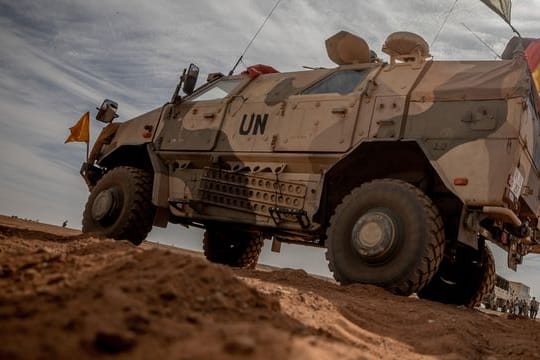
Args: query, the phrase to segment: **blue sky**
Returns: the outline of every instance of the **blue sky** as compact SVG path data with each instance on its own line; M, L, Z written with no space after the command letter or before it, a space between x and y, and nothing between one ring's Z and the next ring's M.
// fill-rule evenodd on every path
M69 129L85 111L93 111L105 97L119 101L120 122L160 105L169 99L177 81L180 70L191 62L198 63L203 73L228 72L247 43L273 5L273 1L255 0L187 0L183 1L163 0L146 1L136 0L84 1L80 0L0 0L0 213L60 224L67 219L70 227L80 227L82 212L88 194L84 182L78 174L86 146L78 143L63 144ZM418 33L431 43L454 0L409 1L393 0L366 1L348 0L283 0L245 57L245 64L266 63L282 71L298 70L303 66L333 66L324 51L324 40L339 30L347 30L364 37L379 54L384 38L391 32L405 30ZM493 59L493 54L461 25L466 24L500 54L512 34L508 27L479 1L460 0L431 51L436 59ZM299 267L324 275L328 274L322 251L310 248L285 246L281 254L271 254L266 245L262 261L280 266ZM539 15L540 0L514 0L513 23L524 36L540 37ZM512 280L522 281L532 286L536 295L540 295L540 256L528 256L516 274L506 270L504 253L497 251L497 266L500 273ZM199 249L202 236L200 231L172 226L165 230L156 229L150 236L159 241ZM91 131L93 139L100 127L94 120Z

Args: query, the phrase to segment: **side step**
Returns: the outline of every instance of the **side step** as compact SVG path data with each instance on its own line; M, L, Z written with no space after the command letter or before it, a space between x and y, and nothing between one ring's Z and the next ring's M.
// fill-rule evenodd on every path
M306 212L306 211L299 209L288 208L282 207L270 207L269 212L272 218L276 225L278 225L284 221L282 215L287 216L294 216L297 220L300 225L303 229L307 229L311 224Z

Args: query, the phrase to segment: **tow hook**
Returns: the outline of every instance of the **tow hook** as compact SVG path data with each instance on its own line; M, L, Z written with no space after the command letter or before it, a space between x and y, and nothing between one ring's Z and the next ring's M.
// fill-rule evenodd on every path
M506 229L509 233L516 237L520 239L522 239L526 242L530 241L532 233L532 229L530 228L529 223L528 221L524 221L520 226L507 226Z

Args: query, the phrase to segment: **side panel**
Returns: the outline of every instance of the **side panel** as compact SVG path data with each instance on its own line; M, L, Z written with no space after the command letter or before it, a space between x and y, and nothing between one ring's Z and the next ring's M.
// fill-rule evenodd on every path
M355 125L357 120L360 97L358 93L352 93L348 95L330 94L290 96L276 142L275 151L284 152L345 152L350 148Z
M523 150L521 155L520 164L523 168L524 181L522 194L522 198L529 207L531 211L530 215L535 217L540 215L540 123L540 119L535 114L531 102L527 102L525 109L521 112L520 121L520 144ZM540 223L538 225L540 229Z
M330 73L331 70L324 70L307 71L281 74L261 75L246 86L238 96L231 100L215 150L217 152L273 152L281 138L287 135L287 122L290 118L285 119L285 115L289 110L288 99L305 87ZM301 119L294 119L295 124L302 123Z
M369 123L369 138L376 140L397 140L403 137L402 134L404 115L407 110L407 98L415 84L423 72L425 68L430 66L430 63L425 63L418 67L410 63L401 63L392 65L385 65L383 69L378 73L376 77L369 85L365 94L362 108L373 107L368 117L366 113L358 119L360 123Z
M111 145L115 147L119 147L123 145L138 145L150 142L152 136L163 108L159 107L142 115L130 120L119 124L119 127L115 135ZM113 126L114 124L108 125Z
M214 146L220 129L227 106L228 99L222 99L213 101L188 102L182 103L173 115L173 117L164 122L160 150L173 150L206 151L211 150Z
M484 140L480 139L456 146L437 159L432 159L432 163L439 174L445 180L447 187L453 190L466 205L475 206L473 205L483 206L487 205L504 206L509 176L513 171L517 162L516 156L518 145L517 141L505 139L492 139ZM454 186L454 179L463 178L467 179L467 184L463 186Z
M520 124L521 104L518 99L506 100L471 101L410 102L408 119L405 128L405 137L417 140L448 188L453 191L466 205L489 205L504 206L510 198L508 180L518 166L520 172L524 177L528 172L526 164L519 161L522 146L518 137ZM466 178L468 184L456 187L453 180L458 178Z
M310 223L309 219L313 216L318 204L317 189L320 184L321 175L294 173L296 174L283 174L243 172L236 172L207 167L201 169L174 169L170 177L171 202L178 204L170 210L178 216L203 220L207 219L237 222L261 226L275 226L279 228L293 230L314 229L315 225ZM273 208L286 208L290 213L272 213Z
M123 123L111 123L104 128L96 140L89 158L89 163L97 162L101 163L108 158L127 146L137 146L150 143L155 133L158 126L160 115L166 111L166 107L160 107Z
M406 96L380 96L376 98L369 136L370 138L385 139L395 139L399 137L406 103Z
M267 106L264 102L264 100L259 98L243 100L241 97L236 97L232 102L223 125L222 131L219 136L216 151L225 152L271 152L273 149L273 137L279 130L279 125L282 118L281 105Z

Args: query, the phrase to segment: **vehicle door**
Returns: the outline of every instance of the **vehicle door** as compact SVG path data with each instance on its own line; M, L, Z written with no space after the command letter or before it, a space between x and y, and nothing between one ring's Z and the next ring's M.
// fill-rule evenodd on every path
M361 102L362 85L373 67L369 66L352 68L350 67L339 69L301 92L288 98L279 134L274 151L285 152L346 152L351 146L354 134Z
M236 76L229 78L221 79L201 89L174 107L171 116L165 122L159 138L158 145L159 150L182 151L208 151L214 148L225 115L232 95L248 82L249 78L242 76Z

